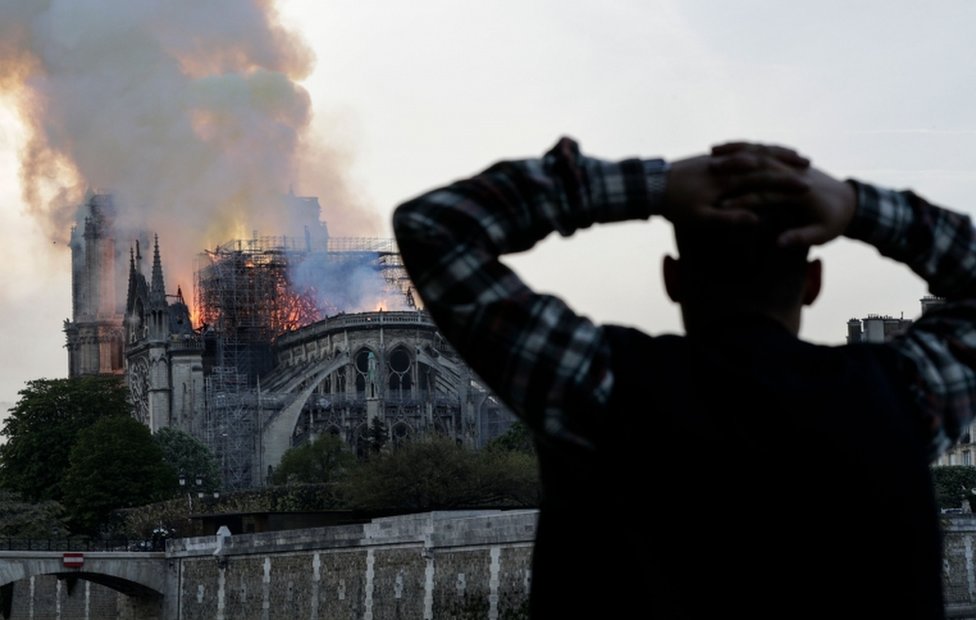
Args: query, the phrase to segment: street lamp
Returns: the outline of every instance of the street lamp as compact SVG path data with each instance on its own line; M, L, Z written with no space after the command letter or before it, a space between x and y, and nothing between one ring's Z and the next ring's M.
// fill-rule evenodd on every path
M182 489L186 489L189 513L193 513L192 494L191 488L195 488L198 500L202 500L206 494L204 490L204 480L202 476L198 474L193 478L194 486L190 488L189 483L190 482L185 473L180 473L179 478L179 484ZM219 492L215 490L213 493L213 500L219 499Z
M180 488L186 492L188 510L187 517L187 521L192 523L193 506L192 497L195 488L195 490L198 500L202 502L206 495L204 477L198 474L191 479L184 473L180 473L178 479ZM215 490L212 493L213 501L216 501L220 495L219 491Z
M188 516L193 512L192 504L192 498L190 490L187 487L188 480L186 474L181 472L179 476L179 484L181 489L186 489L186 493L188 505ZM203 481L198 477L197 477L198 484Z

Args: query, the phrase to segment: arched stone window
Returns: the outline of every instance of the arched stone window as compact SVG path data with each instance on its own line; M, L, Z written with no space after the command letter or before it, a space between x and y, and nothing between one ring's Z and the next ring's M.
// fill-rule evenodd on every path
M388 363L390 372L388 385L392 395L403 396L406 392L408 395L412 385L412 361L409 352L403 345L397 347L390 353Z
M132 343L146 337L145 320L145 313L142 300L137 298L132 312L129 318L129 342Z
M377 356L373 351L367 348L363 348L355 355L356 386L356 390L360 397L371 398L379 397L379 390L377 376Z

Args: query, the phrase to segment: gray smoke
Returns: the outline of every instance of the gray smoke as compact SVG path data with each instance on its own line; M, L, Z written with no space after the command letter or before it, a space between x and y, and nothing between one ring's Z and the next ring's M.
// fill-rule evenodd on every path
M341 257L334 254L314 253L292 266L288 278L296 290L310 296L323 316L331 316L339 313L378 310L390 311L409 310L406 296L396 285L389 282L382 276L379 255L371 253Z
M310 96L298 82L310 74L314 58L304 42L278 24L272 0L4 0L0 5L0 90L13 96L31 137L21 162L24 197L32 212L43 221L53 239L66 239L77 208L89 188L112 193L119 208L121 229L158 231L167 267L167 285L188 290L192 259L202 248L234 238L247 238L257 229L263 234L289 234L282 198L299 176L299 159L307 145L303 136L311 121ZM340 165L326 157L332 167L321 174L329 185L324 201L345 201Z

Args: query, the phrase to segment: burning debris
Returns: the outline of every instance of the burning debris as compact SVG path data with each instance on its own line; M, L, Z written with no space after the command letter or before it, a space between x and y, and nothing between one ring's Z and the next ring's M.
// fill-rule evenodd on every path
M229 242L201 255L195 283L196 319L219 336L218 365L232 367L253 379L271 367L270 347L276 337L337 314L373 310L379 303L386 310L413 309L408 280L392 240L361 238L328 239L316 249L306 237L304 245L289 237L265 237Z

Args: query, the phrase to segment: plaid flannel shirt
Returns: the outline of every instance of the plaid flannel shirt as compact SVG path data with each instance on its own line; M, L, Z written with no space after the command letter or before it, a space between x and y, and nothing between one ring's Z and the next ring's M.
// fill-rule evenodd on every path
M858 208L846 234L875 246L881 254L905 264L926 281L932 294L944 298L947 303L923 314L906 333L894 339L890 344L912 362L913 372L905 380L914 393L930 436L930 458L935 459L958 439L973 420L976 392L976 238L969 216L933 206L910 191L898 192L851 180L858 193Z
M443 333L477 373L541 438L589 446L592 433L604 413L614 386L609 347L600 326L574 312L559 298L534 292L498 259L505 254L527 250L554 231L566 236L596 223L648 218L661 211L668 165L661 159L628 159L616 163L583 156L575 142L564 137L543 158L500 162L478 175L429 192L398 207L394 215L394 228L405 266L427 309ZM931 434L932 456L947 448L971 420L976 381L976 241L968 217L932 206L910 193L898 193L855 182L860 204L848 234L874 245L884 254L909 265L930 284L933 294L948 298L949 303L923 317L891 345L912 361L913 376L903 378L912 385Z

